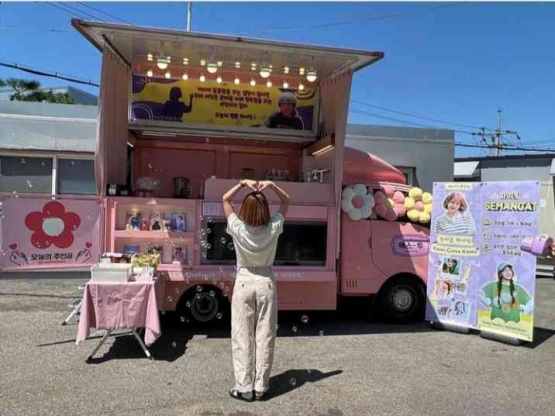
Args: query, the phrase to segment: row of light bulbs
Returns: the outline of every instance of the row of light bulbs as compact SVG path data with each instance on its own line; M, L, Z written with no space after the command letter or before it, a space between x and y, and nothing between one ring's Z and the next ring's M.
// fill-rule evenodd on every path
M241 82L240 78L236 76L233 81L235 85L239 85ZM206 76L204 75L199 75L199 82L206 82ZM305 89L305 85L299 82L297 89L301 91ZM189 75L186 73L184 73L181 78L185 81L189 80ZM289 84L286 80L282 84L282 88L286 89L289 88ZM167 79L171 79L171 74L168 70L163 76ZM249 84L253 87L257 85L256 80L252 78ZM216 82L220 84L223 82L223 78L220 76L216 77ZM272 80L268 80L265 85L269 88L273 86ZM147 77L152 77L154 74L152 70L147 70Z
M200 65L207 68L205 69L211 74L215 74L219 68L223 66L223 62L219 61L214 62L212 61L208 62L205 60L201 60ZM306 76L307 81L311 83L317 81L317 71L312 67L307 70L303 67L299 67L299 75ZM263 63L259 67L259 75L264 79L269 78L273 71L273 66L269 64ZM156 63L159 69L166 70L171 62L171 56L160 56L156 58ZM290 72L290 68L286 65L283 69L283 73L287 76ZM147 60L150 62L154 61L154 56L150 52L147 56ZM257 71L257 65L254 61L251 65L251 71ZM241 69L241 62L235 62L235 69ZM189 62L188 58L183 58L183 65L188 65Z

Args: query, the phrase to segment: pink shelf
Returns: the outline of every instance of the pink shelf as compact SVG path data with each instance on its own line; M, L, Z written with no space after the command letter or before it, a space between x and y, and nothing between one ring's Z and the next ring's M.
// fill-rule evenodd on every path
M114 237L117 238L142 239L183 239L194 240L194 233L190 232L170 231L171 232L161 231L138 231L116 230L114 233Z

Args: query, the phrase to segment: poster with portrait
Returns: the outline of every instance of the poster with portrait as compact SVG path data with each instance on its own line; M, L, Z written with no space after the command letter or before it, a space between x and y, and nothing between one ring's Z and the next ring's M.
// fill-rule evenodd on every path
M132 120L167 122L191 125L267 129L293 135L313 134L315 121L315 90L307 86L302 91L294 88L283 88L281 84L268 87L265 81L253 86L247 81L251 79L243 77L243 83L235 84L232 76L223 77L219 84L216 76L207 77L202 83L197 77L191 77L186 80L180 79L152 77L133 75L131 115Z
M527 237L533 237L538 233L539 183L527 181L523 182L451 183L434 183L434 205L432 214L431 245L429 260L426 320L454 324L524 340L531 341L533 336L533 316L536 257L521 250L521 241Z
M539 182L495 182L483 183L483 211L481 216L484 239L481 260L481 271L478 295L479 304L478 313L478 326L480 330L529 341L533 340L533 327L536 257L521 250L521 243L524 238L537 236L538 232L540 189Z
M428 279L428 300L426 314L426 318L431 321L452 323L471 328L476 328L476 297L479 281L481 236L479 232L480 228L476 218L480 218L481 202L481 183L436 183L433 190L434 204L432 212L431 233L431 248L429 256Z

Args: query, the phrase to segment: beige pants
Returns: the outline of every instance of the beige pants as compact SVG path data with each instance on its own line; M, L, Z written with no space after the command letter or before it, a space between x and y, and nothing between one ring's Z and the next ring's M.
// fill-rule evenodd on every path
M267 392L269 385L269 381L273 359L277 324L277 298L275 278L270 267L250 269L242 268L238 270L232 298L232 327L231 332L233 363L235 378L235 388L238 392L245 393L254 390L261 392Z

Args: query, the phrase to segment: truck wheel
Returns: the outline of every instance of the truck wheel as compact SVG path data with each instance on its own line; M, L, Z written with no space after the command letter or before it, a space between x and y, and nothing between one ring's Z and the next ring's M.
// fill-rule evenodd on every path
M378 304L382 317L386 322L397 323L401 324L422 321L425 313L425 290L424 286L417 277L402 276L388 281L381 289L378 296Z
M180 300L176 309L182 324L183 322L199 326L218 326L229 321L230 315L230 307L229 300L223 296L221 291L214 287L206 285L198 285L184 294Z

